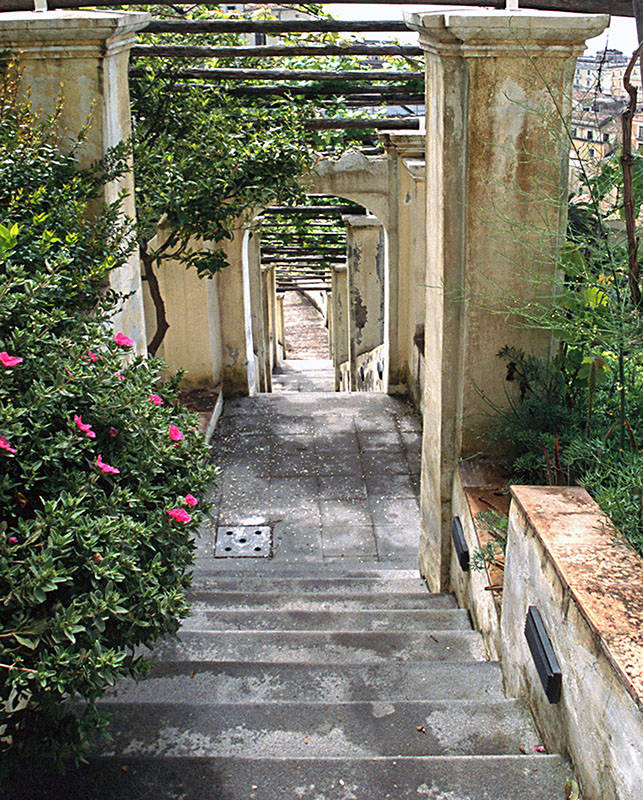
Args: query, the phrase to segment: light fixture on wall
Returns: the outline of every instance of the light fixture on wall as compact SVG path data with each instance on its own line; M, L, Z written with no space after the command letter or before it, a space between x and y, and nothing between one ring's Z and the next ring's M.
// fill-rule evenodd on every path
M457 557L461 568L464 571L468 571L470 558L469 551L466 542L462 525L460 520L457 516L453 518L452 527L452 538Z
M535 606L529 606L525 624L525 634L532 657L547 697L550 703L554 704L559 702L561 694L562 680L562 673L550 639L546 630L540 613Z

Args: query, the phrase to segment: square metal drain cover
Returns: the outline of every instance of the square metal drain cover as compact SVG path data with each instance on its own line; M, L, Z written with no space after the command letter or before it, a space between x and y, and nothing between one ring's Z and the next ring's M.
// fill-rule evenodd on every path
M272 558L272 532L270 526L262 525L249 526L245 525L218 526L214 554L215 558L241 557L264 558Z

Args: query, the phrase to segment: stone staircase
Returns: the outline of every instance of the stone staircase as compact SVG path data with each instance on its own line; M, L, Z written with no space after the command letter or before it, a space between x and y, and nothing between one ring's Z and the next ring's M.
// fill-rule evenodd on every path
M184 622L179 639L161 642L152 654L155 664L148 681L120 683L100 704L112 714L111 741L100 741L88 764L61 774L33 763L3 795L11 800L431 800L562 800L569 766L563 758L533 750L541 744L528 711L521 702L504 698L499 664L487 661L482 640L451 595L430 594L415 568L419 525L419 424L411 408L390 397L296 393L227 401L214 456L222 467L214 519L205 523L198 545L192 592L192 615ZM212 558L216 529L235 524L271 524L274 536L273 558Z
M450 595L429 595L415 571L399 569L348 570L334 567L317 570L317 577L306 577L291 568L260 576L239 571L197 575L192 616L185 621L179 641L168 641L155 651L156 666L147 682L123 682L101 705L112 714L111 739L86 767L60 777L52 776L25 791L24 798L61 798L187 800L496 800L560 800L569 768L561 757L532 751L540 742L528 712L519 701L504 699L499 664L486 661L481 637L471 629L466 612L456 607Z

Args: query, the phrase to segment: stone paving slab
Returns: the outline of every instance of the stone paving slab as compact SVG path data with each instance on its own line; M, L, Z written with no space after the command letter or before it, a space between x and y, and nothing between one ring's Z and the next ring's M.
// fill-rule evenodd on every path
M204 757L216 753L218 757L254 759L309 758L371 758L381 756L478 755L518 754L540 744L540 739L521 702L503 699L495 702L468 701L400 702L378 701L334 704L304 703L260 704L218 704L214 715L209 704L177 705L166 702L148 705L144 716L136 707L105 703L100 708L112 715L111 740L99 742L98 753L122 756Z
M413 661L421 659L439 661L481 660L485 658L484 646L479 632L469 631L414 632L410 633L390 632L276 632L248 631L236 633L232 638L206 632L181 632L179 641L167 640L155 644L155 658L168 661L272 661L278 663L304 662L311 663L380 663L388 661Z
M466 756L380 757L362 759L276 759L200 758L93 758L72 773L62 775L51 765L34 763L27 774L21 774L18 787L9 779L6 790L11 800L69 800L72 796L91 800L208 800L379 800L552 800L560 795L570 771L566 760L555 755Z
M144 681L121 681L108 695L108 702L123 702L156 703L161 697L166 702L181 704L198 702L246 704L252 697L259 703L304 702L333 703L364 701L399 701L464 700L471 697L471 687L476 686L476 697L493 703L503 698L501 669L497 662L480 662L474 663L429 661L368 664L321 664L175 661L153 665L150 677Z
M349 596L339 596L333 593L311 595L271 592L209 592L199 591L191 594L190 599L193 613L200 613L206 609L292 611L372 611L380 609L426 610L456 610L455 598L451 595L422 593L406 594L357 594Z
M198 604L193 604L190 616L185 619L182 625L182 631L240 631L247 630L284 631L404 631L471 630L468 614L465 609L451 610L404 610L387 609L383 610L363 609L339 610L335 608L326 610L246 610L205 608Z

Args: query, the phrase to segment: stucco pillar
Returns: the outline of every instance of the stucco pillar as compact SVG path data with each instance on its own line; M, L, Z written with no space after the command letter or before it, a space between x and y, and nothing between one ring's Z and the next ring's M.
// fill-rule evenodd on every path
M385 321L385 255L384 230L378 219L370 216L346 215L343 219L347 229L347 253L349 312L348 318L350 374L350 391L357 391L361 388L357 367L357 357L373 350L384 343Z
M220 320L223 351L222 356L222 381L225 395L248 395L254 385L254 355L252 349L252 330L250 284L248 264L244 262L244 227L240 220L232 239L221 243L229 264L216 275L220 307Z
M151 16L145 13L105 11L99 12L65 11L13 12L0 14L0 50L7 50L16 57L23 72L22 86L29 88L32 108L37 112L52 113L60 91L64 98L60 124L62 146L72 141L91 117L86 140L80 151L81 164L87 165L100 158L108 148L130 138L131 130L128 79L129 52L136 39L135 33L147 25ZM146 336L138 254L133 252L125 266L111 272L110 283L118 293L131 294L113 320L114 327L124 332L134 340L137 352L146 353ZM121 210L130 218L135 218L132 174L128 173L105 188L105 200L112 203L123 189L128 193Z
M348 297L347 266L334 266L331 279L332 335L332 340L331 344L333 361L335 372L335 391L339 391L348 387L342 387L342 377L340 367L342 363L349 361L349 355L348 338L349 334L348 323L349 302Z
M459 457L477 451L483 442L490 406L481 397L482 392L491 403L505 404L505 383L502 365L495 355L506 343L546 356L551 343L548 334L524 328L506 309L550 296L557 249L565 219L568 146L564 136L562 118L568 117L575 60L584 51L585 40L602 32L609 17L530 11L509 12L480 9L408 15L407 24L420 33L420 43L425 52L426 118L426 181L427 297L425 339L424 440L423 445L421 570L433 591L447 588L450 541L450 502L454 467Z
M406 388L417 406L421 405L420 393L419 352L415 342L419 329L423 330L425 309L424 295L425 289L425 169L425 133L402 130L387 132L379 136L388 153L391 204L395 206L395 215L397 222L397 297L395 318L391 320L391 326L396 328L396 334L390 338L390 354L391 366L395 361L396 369L390 368L391 382L394 376L401 389Z

